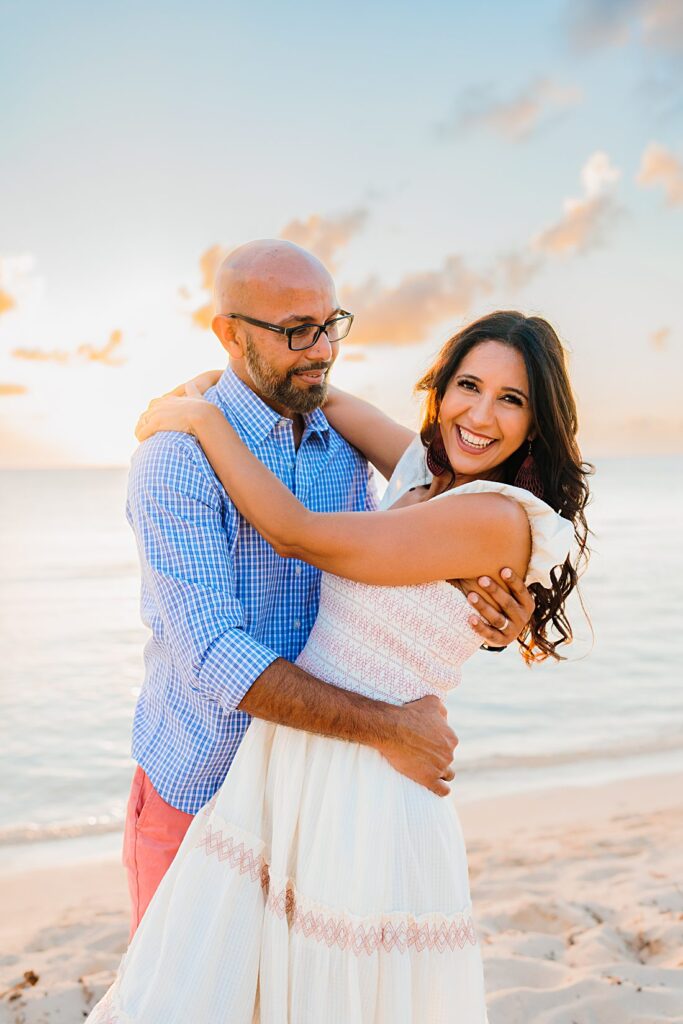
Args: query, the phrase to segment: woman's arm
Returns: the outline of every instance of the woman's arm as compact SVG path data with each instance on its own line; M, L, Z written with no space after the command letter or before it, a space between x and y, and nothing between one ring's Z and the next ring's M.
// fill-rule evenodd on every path
M323 411L333 428L361 453L387 480L391 477L399 460L415 436L415 432L399 424L368 402L334 387L330 387Z
M530 529L526 514L518 502L498 494L470 494L433 500L414 506L385 512L317 513L308 509L248 450L217 407L198 398L165 398L154 401L138 423L137 436L141 441L160 430L182 430L196 435L211 465L239 511L283 557L299 558L324 570L361 582L382 585L404 585L498 573L500 565L509 565L523 577L530 557Z
M415 436L415 432L399 424L370 403L337 388L330 387L324 409L325 416L336 431L344 437L347 442L358 449L368 462L372 463L387 481L391 477L399 460ZM202 373L189 382L202 394L217 382L223 371L215 370ZM182 384L168 394L180 397L186 395L186 385Z

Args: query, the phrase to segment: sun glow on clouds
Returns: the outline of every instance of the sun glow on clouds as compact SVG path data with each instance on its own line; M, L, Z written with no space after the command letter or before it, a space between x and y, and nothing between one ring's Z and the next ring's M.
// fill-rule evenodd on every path
M534 244L537 249L548 254L567 254L584 252L603 241L607 230L618 216L619 209L612 195L613 188L622 173L612 165L606 153L598 151L591 156L582 169L581 178L585 195L581 198L569 198L565 200L563 217L535 237Z
M368 218L368 210L364 208L357 208L339 216L326 218L318 214L313 214L306 220L292 220L280 231L280 237L310 250L333 272L336 268L337 255L364 226Z
M570 35L575 45L583 49L593 49L603 46L621 46L634 37L641 39L646 46L663 51L676 52L683 49L683 6L679 0L571 0L569 22Z
M354 311L356 317L350 342L363 344L382 343L394 345L413 345L426 340L438 324L466 316L478 297L491 291L492 286L489 278L470 270L460 256L450 254L438 269L414 272L404 275L394 286L386 287L375 276L358 286L342 287L342 304Z
M657 143L653 142L648 145L643 154L640 168L637 178L637 182L644 187L656 187L663 188L668 206L676 206L683 203L683 161L679 159L667 148Z
M46 350L35 348L18 347L12 350L12 356L17 359L30 362L54 363L65 366L78 362L85 363L98 363L105 366L114 367L123 365L124 360L117 355L122 345L123 335L121 329L112 331L106 343L102 346L98 347L91 344L82 344L73 352L60 349Z
M465 132L480 129L487 129L511 142L522 142L528 140L539 131L555 121L570 108L577 105L582 97L581 91L575 87L562 85L549 78L534 80L512 98L503 100L498 98L489 86L469 89L462 97L451 119L439 127L439 135L456 140Z
M650 343L653 348L658 351L663 351L667 348L672 332L670 327L662 327L653 332L650 337Z

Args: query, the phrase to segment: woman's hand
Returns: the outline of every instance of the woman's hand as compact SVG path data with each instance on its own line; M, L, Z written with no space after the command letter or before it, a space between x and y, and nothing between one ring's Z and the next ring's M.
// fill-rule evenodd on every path
M197 436L200 425L215 407L209 402L203 399L201 392L194 382L189 382L180 388L169 394L151 401L146 411L140 416L135 429L136 438L141 442L159 431L179 431Z
M184 397L189 393L185 390L191 385L199 395L203 395L208 389L216 385L223 372L222 370L209 370L198 375L190 381L180 385L168 393L164 397L171 396Z

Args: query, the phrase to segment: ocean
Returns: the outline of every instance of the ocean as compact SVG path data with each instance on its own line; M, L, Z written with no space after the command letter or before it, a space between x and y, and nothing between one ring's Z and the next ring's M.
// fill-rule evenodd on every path
M0 866L54 861L117 849L133 766L129 753L132 714L143 677L142 653L147 634L138 612L139 574L134 539L124 515L126 470L0 471L0 719L3 737L0 746ZM683 768L683 690L679 660L683 579L683 457L598 460L590 516L593 556L580 588L593 630L576 601L571 604L576 637L565 662L526 668L515 651L477 654L466 666L462 686L450 697L450 719L460 738L454 794L461 801L542 787L620 779Z

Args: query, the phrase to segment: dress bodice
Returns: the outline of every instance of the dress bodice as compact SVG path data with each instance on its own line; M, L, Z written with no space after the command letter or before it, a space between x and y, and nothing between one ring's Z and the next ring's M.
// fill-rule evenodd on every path
M481 644L481 640L469 624L470 607L462 592L444 581L401 587L376 586L355 582L325 573L322 578L319 612L308 641L297 662L302 668L329 683L390 703L403 703L431 694L442 695L458 684L462 665Z
M363 584L323 572L318 617L297 663L305 670L331 684L397 705L431 694L442 696L460 682L462 664L481 646L481 639L468 623L473 611L462 592L445 581L397 587ZM573 527L543 501L519 487L488 481L471 481L431 500L457 501L460 495L486 492L501 493L518 501L525 508L531 528L532 548L526 582L550 585L550 568L565 561L572 545Z

